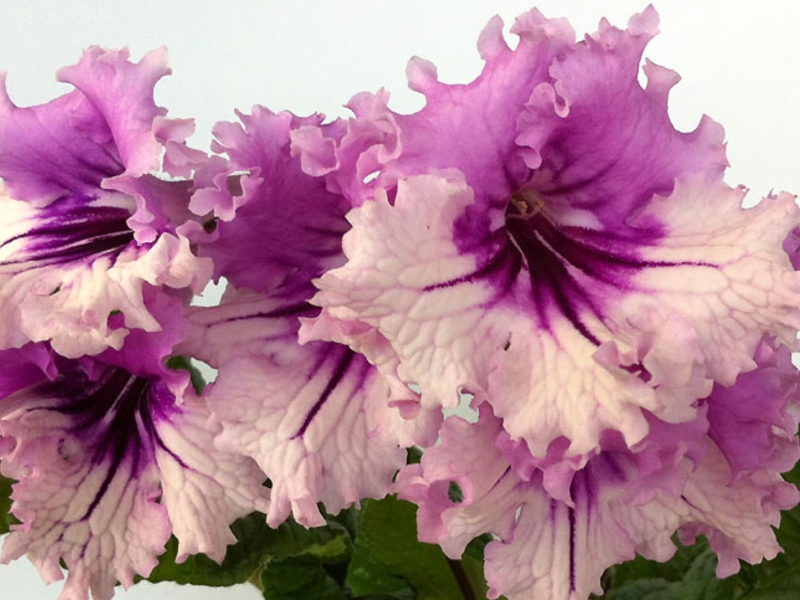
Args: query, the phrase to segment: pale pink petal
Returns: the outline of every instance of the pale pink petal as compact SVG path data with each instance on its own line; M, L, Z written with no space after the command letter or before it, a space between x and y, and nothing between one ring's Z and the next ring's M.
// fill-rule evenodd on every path
M394 473L405 463L405 447L418 442L433 443L438 425L435 415L419 409L414 393L395 380L383 378L371 364L345 346L327 342L317 342L301 346L295 341L299 316L314 314L315 309L302 301L303 291L278 289L270 296L231 290L220 307L194 310L191 317L196 326L181 349L220 369L216 381L206 390L211 411L223 426L216 442L221 449L254 458L271 482L271 501L266 522L275 527L291 514L301 523L310 526L325 523L316 505L321 502L331 514L367 497L382 497L389 491Z

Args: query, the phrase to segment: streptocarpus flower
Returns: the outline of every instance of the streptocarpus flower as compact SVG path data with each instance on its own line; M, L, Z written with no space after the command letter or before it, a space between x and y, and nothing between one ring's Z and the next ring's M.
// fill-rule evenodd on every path
M770 527L799 498L778 474L797 458L796 385L770 387L775 410L769 417L754 414L752 388L771 382L763 338L793 345L800 322L800 278L784 246L800 223L794 196L783 193L743 210L744 190L730 188L720 179L725 165L721 128L706 117L692 133L676 132L667 116L667 95L678 76L648 62L644 89L637 78L643 47L656 31L656 12L650 7L621 31L602 21L599 32L576 44L566 22L545 20L535 9L519 18L512 29L521 39L513 52L503 41L499 20L490 21L478 44L486 65L480 77L468 85L440 85L431 64L415 59L409 66L410 86L426 94L426 107L411 116L390 112L384 96L359 95L349 104L355 115L344 132L308 131L295 138L299 156L326 156L326 161L307 160L304 167L351 200L350 229L342 243L348 263L321 276L313 303L323 307L320 317L303 323L301 340L328 339L346 343L383 369L421 387L423 407L454 407L461 389L473 393L481 415L479 423L444 422L441 445L427 448L421 466L405 469L398 482L404 496L420 504L420 532L455 558L473 536L489 531L500 538L488 547L486 573L494 594L578 600L598 591L602 569L640 553L663 561L672 553L671 535L678 529L687 540L704 532L721 558L719 575L734 573L740 558L754 563L779 551ZM465 489L466 501L454 507L446 494L452 480ZM783 350L780 379L797 378ZM752 443L754 460L743 456ZM731 440L746 444L738 453Z
M205 389L208 405L222 427L215 441L219 449L254 458L271 482L271 501L267 517L269 526L277 526L291 514L300 523L310 527L325 524L318 507L321 502L332 515L364 498L380 498L388 492L395 472L405 463L407 446L434 442L441 415L421 410L415 394L395 378L383 375L362 356L343 345L319 341L300 346L297 340L300 316L314 317L320 310L306 302L315 292L310 280L342 262L341 236L348 226L344 216L350 204L340 195L326 190L325 181L302 172L299 158L290 155L291 133L301 127L319 125L321 117L301 118L256 107L251 115L239 115L243 124L221 123L215 127L215 149L229 156L228 168L215 174L215 184L197 190L191 204L198 213L215 215L216 223L205 236L197 236L198 254L214 259L216 277L225 277L230 285L219 306L191 309L192 330L179 351L198 358L218 369L217 379Z
M3 89L0 95L0 174L7 189L0 194L0 304L4 317L0 329L0 348L20 347L29 341L49 341L58 353L74 358L120 346L129 329L158 331L161 327L143 300L144 287L152 286L184 296L192 291L200 292L210 276L211 264L194 256L180 228L192 216L188 209L190 181L165 181L151 174L159 170L165 147L174 157L166 161L176 174L185 174L197 156L182 143L192 128L189 122L164 119L166 111L153 103L153 85L168 72L165 51L152 52L138 63L129 62L127 51L105 51L95 47L86 51L78 64L60 71L59 78L75 86L75 90L44 105L27 108L14 107ZM117 311L124 315L124 324L111 329L108 317Z
M338 147L334 167L308 169L326 178L330 189L342 189L358 207L347 215L353 227L343 238L348 264L328 272L315 283L320 291L311 301L323 307L321 316L301 329L301 339L333 339L347 343L383 368L421 386L423 405L453 407L462 388L489 402L511 437L524 439L534 456L544 456L550 444L564 436L569 442L565 455L576 457L596 449L605 430L617 430L632 447L648 434L646 411L671 424L696 418L696 400L708 394L714 381L730 386L739 373L752 369L755 347L766 332L788 344L800 325L800 281L781 245L800 220L800 213L789 193L767 199L749 211L740 208L744 191L729 188L719 179L725 163L721 128L706 118L693 133L678 133L668 120L666 102L675 73L647 64L648 86L641 88L636 77L642 50L656 30L656 12L651 8L632 18L627 32L601 22L600 32L576 44L565 22L545 20L536 10L521 16L512 29L521 39L515 51L505 46L497 19L489 24L478 45L487 63L482 74L468 86L436 83L432 66L415 60L410 67L411 86L424 92L428 103L419 113L401 116L362 96L353 101L356 117L340 139L317 137ZM371 181L360 183L367 167L377 173ZM302 154L316 145L297 145Z
M599 579L605 568L639 554L663 562L675 552L671 537L677 530L686 543L703 533L720 556L717 572L721 578L739 570L739 558L752 563L774 557L779 550L771 526L779 525L779 510L795 506L799 492L779 476L800 457L796 434L800 413L800 377L787 349L763 340L756 355L757 369L742 375L733 387L716 386L708 398L700 402L695 421L670 425L649 415L647 436L630 449L617 432L606 432L597 451L582 466L565 465L556 454L541 458L532 456L523 441L512 441L486 403L480 404L480 419L473 425L455 417L443 423L440 445L427 449L420 464L405 467L396 484L402 496L419 504L418 521L421 540L440 543L448 555L457 559L473 536L489 532L497 537L486 548L486 573L493 598L502 593L511 600L539 597L555 600L578 600L602 591ZM454 483L463 491L463 499L453 499L449 494ZM755 449L752 457L744 458L739 447Z
M4 545L1 559L6 563L26 553L47 583L62 578L60 560L69 568L62 600L87 600L89 589L96 600L110 599L117 581L128 588L136 575L148 576L172 533L179 539L178 561L200 551L221 562L228 544L236 540L227 526L235 519L257 509L266 511L268 490L261 486L261 472L251 459L213 449L213 439L219 430L203 401L190 389L187 372L170 370L163 366L164 354L185 331L184 326L171 326L160 335L131 331L122 351L108 350L96 358L65 359L41 344L2 351L2 360L28 364L25 370L3 373L2 389L7 392L0 400L0 450L3 474L14 479L12 511L23 524L13 528ZM165 299L152 302L156 316L163 317ZM38 368L39 378L31 376Z

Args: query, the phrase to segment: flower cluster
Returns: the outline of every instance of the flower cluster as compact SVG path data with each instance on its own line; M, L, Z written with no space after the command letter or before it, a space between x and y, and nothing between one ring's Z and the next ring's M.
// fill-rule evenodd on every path
M179 540L179 560L199 551L221 561L234 519L259 509L273 528L291 517L308 527L358 501L394 493L418 506L418 535L457 559L475 536L491 534L484 568L492 597L582 600L601 591L603 569L640 554L663 562L675 552L674 533L687 543L704 534L718 556L720 577L780 552L772 528L800 496L780 475L799 460L800 378L790 358L800 324L800 210L785 192L743 209L744 189L728 187L722 127L705 117L693 132L676 131L667 115L668 93L679 77L669 69L645 62L646 86L638 78L643 49L657 31L657 14L649 7L621 30L601 21L599 31L579 42L568 23L530 11L515 21L516 48L507 46L499 17L491 20L477 43L485 65L479 77L465 86L439 83L433 64L414 58L407 69L411 88L425 95L425 108L408 116L391 111L386 92L357 94L348 105L354 117L329 121L256 107L237 122L216 124L211 156L186 145L192 122L172 119L153 100L153 87L168 71L163 51L132 63L126 53L92 49L58 76L75 90L42 106L19 108L0 96L0 307L0 466L15 483L12 510L21 523L3 546L2 562L27 554L48 582L68 573L63 599L111 598L114 586L150 573L171 534ZM216 368L216 380L195 391L182 365L190 357ZM216 307L189 304L211 279L225 278L228 288ZM421 463L406 465L406 448L423 448Z

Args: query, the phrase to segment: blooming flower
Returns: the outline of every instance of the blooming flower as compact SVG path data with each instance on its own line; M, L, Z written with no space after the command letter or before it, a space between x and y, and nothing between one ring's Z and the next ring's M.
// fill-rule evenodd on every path
M601 569L641 552L663 561L671 552L670 535L679 528L689 537L705 532L721 557L720 575L733 573L740 557L753 563L778 551L769 526L798 499L777 474L796 458L796 422L784 414L778 433L769 418L749 428L753 413L743 408L749 374L758 368L764 337L792 345L800 323L800 278L783 246L800 223L794 197L784 192L744 211L744 190L729 188L720 178L726 165L720 127L706 117L692 133L676 132L667 115L667 95L678 76L648 61L644 89L637 77L642 50L657 28L657 13L649 7L622 31L602 21L598 33L576 44L569 24L531 11L518 18L512 30L521 40L513 51L504 43L499 18L491 21L478 41L486 65L478 79L467 85L441 85L431 64L415 58L408 67L410 86L426 95L426 106L416 114L398 115L387 108L385 94L356 96L350 105L355 115L344 131L303 131L294 146L306 169L351 200L350 229L343 240L347 263L322 275L312 302L323 309L318 318L304 320L301 340L331 339L349 344L385 372L420 386L423 407L455 407L461 390L473 393L481 415L476 425L444 422L441 446L426 449L427 460L400 476L402 494L421 504L420 529L456 557L472 536L489 531L501 538L487 550L487 574L494 594L579 599L598 589ZM777 444L786 457L763 470L739 456L728 441L740 435L761 450ZM451 509L444 500L449 480L469 487L464 505ZM720 386L730 386L731 406L713 398ZM776 389L778 412L796 397ZM790 364L782 359L786 379L794 375Z
M101 352L108 347L119 349L130 328L158 331L161 326L143 301L144 287L158 287L170 293L200 292L210 276L210 263L194 256L180 226L191 217L188 208L190 182L166 181L150 173L158 170L164 149L170 154L166 163L175 174L186 173L197 156L182 141L192 128L189 122L164 119L165 110L154 105L153 86L168 70L164 51L153 52L137 63L130 62L126 51L111 52L91 47L76 66L60 70L60 79L75 86L75 90L46 104L28 108L15 107L4 92L0 96L0 174L7 189L0 194L0 303L4 317L0 327L0 348L20 347L29 341L49 341L57 352L73 358ZM117 311L124 315L124 325L111 328L107 318Z
M728 188L718 178L724 163L720 128L706 119L693 134L676 133L666 117L666 91L676 76L650 64L648 88L640 89L635 73L642 47L655 30L655 13L650 9L632 19L628 33L602 23L600 33L578 44L566 45L566 24L544 20L535 10L520 18L513 29L522 38L515 52L502 45L495 20L482 35L480 48L488 61L482 75L469 86L447 86L421 79L419 64L412 65L412 84L425 91L429 102L421 112L401 118L385 109L382 118L396 121L396 158L387 158L373 186L375 198L347 215L354 228L343 238L347 264L320 277L313 302L323 307L322 317L306 326L304 338L339 338L370 357L388 341L407 380L421 385L424 403L453 406L462 387L488 400L513 437L522 437L537 456L562 435L570 440L570 456L593 450L606 429L619 430L631 446L648 433L644 409L672 423L694 419L696 398L708 395L714 380L730 386L739 373L753 368L753 352L765 332L791 342L799 324L800 282L780 244L799 221L793 197L785 193L745 212L740 207L743 191ZM335 182L358 161L351 160L327 176ZM479 133L461 126L468 118L488 129ZM517 72L538 73L533 81L517 78ZM343 155L351 143L345 135L340 142Z
M256 107L251 115L239 115L243 123L219 123L215 128L215 150L227 154L226 170L212 164L212 176L200 173L213 183L196 191L191 204L198 213L214 215L217 220L205 235L197 238L199 255L212 257L216 276L226 278L229 287L219 306L194 308L189 318L194 326L179 351L198 358L218 369L217 379L206 390L209 406L222 428L215 441L219 449L254 458L271 482L271 501L266 520L271 527L282 523L291 513L299 523L309 526L324 525L320 502L331 515L364 498L381 498L389 491L394 474L405 463L407 446L434 442L441 415L420 409L416 395L395 378L381 375L365 358L342 345L319 341L300 346L297 340L300 317L314 317L320 310L306 302L315 291L310 280L342 262L341 237L348 225L343 216L350 206L340 194L327 191L323 180L303 173L299 158L291 156L291 134L299 128L321 124L321 116L301 118Z
M774 557L779 550L771 526L779 525L779 510L793 507L800 497L797 490L780 477L800 456L796 435L800 412L800 378L787 349L764 340L756 353L757 369L746 374L731 388L717 385L709 397L699 403L698 418L687 423L668 424L651 416L647 436L630 449L617 433L606 432L598 451L577 470L563 464L554 452L544 458L532 455L523 441L513 441L487 403L480 404L480 420L473 424L457 418L447 420L442 428L440 445L427 449L420 464L406 467L397 478L401 496L419 504L419 529L421 540L441 544L448 556L458 558L471 538L489 531L498 537L486 547L486 573L492 597L575 599L602 592L600 578L605 568L640 554L655 560L668 560L676 549L671 538L676 529L688 544L704 533L721 558L716 571L721 578L739 570L739 558L752 562ZM463 491L464 498L455 502L448 493L454 483ZM754 450L744 458L742 448Z
M219 430L203 401L189 388L187 372L167 369L163 362L175 341L185 334L185 322L173 322L159 334L131 331L121 351L108 350L97 357L63 358L41 343L2 351L2 360L25 367L2 373L0 405L0 449L2 474L18 481L14 486L12 511L23 524L14 527L3 546L2 557L4 564L26 553L47 583L62 578L60 560L69 568L61 599L88 599L89 588L96 599L111 599L117 581L128 588L136 575L148 576L172 533L179 539L178 561L200 551L221 562L228 544L236 540L228 528L231 522L255 509L266 510L268 489L261 487L260 471L251 459L213 449L212 439ZM166 298L146 299L158 318L171 311Z
M602 20L598 32L577 43L569 23L529 11L511 27L520 40L513 50L505 43L499 18L492 19L477 43L486 67L467 85L442 85L431 62L414 58L408 68L410 86L426 96L425 108L407 116L390 111L386 92L358 94L349 104L355 118L325 123L321 114L303 118L258 107L235 123L218 123L210 158L184 144L192 123L167 119L153 99L154 86L168 71L163 50L132 64L127 53L91 49L58 76L76 89L45 105L20 109L0 94L0 309L0 470L15 482L12 511L20 520L0 553L3 563L27 554L48 582L69 571L63 599L111 598L115 586L151 572L170 534L179 539L178 561L201 551L221 562L233 520L257 508L274 527L291 516L305 526L323 525L327 513L394 491L418 505L419 536L457 559L475 536L489 533L484 566L492 597L580 600L599 592L603 570L638 553L663 562L675 552L674 534L686 543L703 534L719 557L718 576L735 573L741 560L755 563L780 551L771 528L800 495L779 476L799 459L800 378L789 357L800 328L800 212L793 196L780 192L744 210L745 189L726 185L723 129L705 116L691 133L677 132L667 116L667 100L677 74L646 61L644 87L638 80L642 52L658 28L652 6L620 30ZM176 355L204 360L219 372L201 394L189 387L189 374L168 367ZM188 301L212 277L230 284L218 307L188 307ZM470 395L476 420L442 417L464 400ZM409 446L425 448L420 464L405 465Z

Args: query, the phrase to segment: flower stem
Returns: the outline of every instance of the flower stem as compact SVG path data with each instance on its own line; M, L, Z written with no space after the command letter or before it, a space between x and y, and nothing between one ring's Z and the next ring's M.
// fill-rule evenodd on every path
M464 600L478 600L472 587L468 576L461 561L459 560L448 559L448 563L452 573L463 595Z

